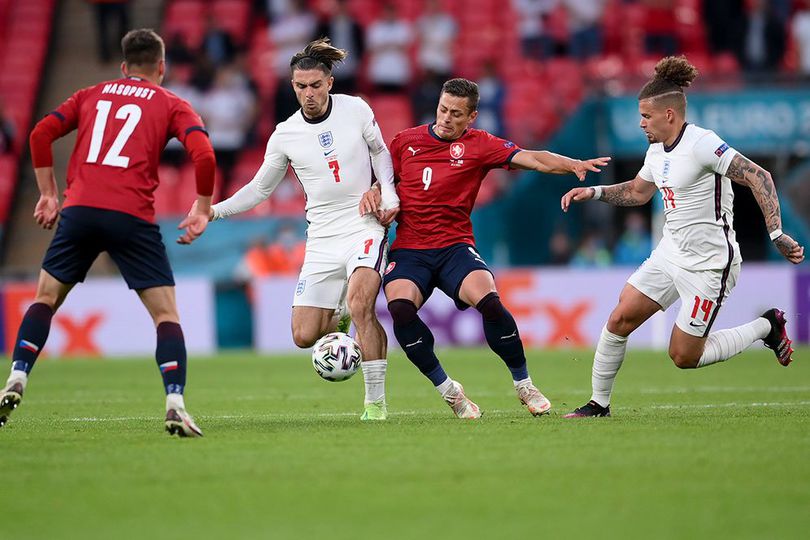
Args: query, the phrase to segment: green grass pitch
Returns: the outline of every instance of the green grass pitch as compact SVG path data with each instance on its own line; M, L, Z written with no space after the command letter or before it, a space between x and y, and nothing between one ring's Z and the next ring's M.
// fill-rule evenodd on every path
M754 349L726 363L701 370L679 371L662 353L631 350L617 381L611 419L564 420L561 416L589 398L591 351L530 351L530 372L554 405L551 416L534 419L519 405L503 363L486 350L444 350L440 355L449 374L461 382L486 415L479 421L458 421L429 384L400 353L391 354L387 390L390 418L386 423L361 424L362 375L341 384L319 380L306 356L264 357L249 353L191 359L186 399L206 438L181 441L162 432L163 400L158 370L151 359L42 361L35 369L23 402L0 433L3 484L2 537L15 539L298 538L360 539L549 538L806 538L810 527L810 349L803 348L787 370L778 365L768 350Z

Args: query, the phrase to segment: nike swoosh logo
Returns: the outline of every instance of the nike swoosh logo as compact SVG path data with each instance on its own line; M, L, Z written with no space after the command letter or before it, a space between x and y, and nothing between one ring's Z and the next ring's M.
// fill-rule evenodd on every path
M359 260L369 259L371 257L369 256L362 256L357 258Z
M324 152L324 156L328 156L336 150L337 149L333 149L327 152Z
M409 344L406 344L405 347L411 347L416 345L422 343L422 338L419 338L417 341Z
M508 339L514 337L517 335L517 330L512 333L512 334L505 336L501 336L500 340L501 339L503 340Z
M696 324L690 320L689 325L695 327L700 327L704 325L700 324Z

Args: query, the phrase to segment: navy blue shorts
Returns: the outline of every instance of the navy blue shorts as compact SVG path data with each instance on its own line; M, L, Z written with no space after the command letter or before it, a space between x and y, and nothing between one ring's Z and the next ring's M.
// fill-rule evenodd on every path
M84 281L91 266L101 252L107 252L115 263L130 289L140 290L160 286L174 286L174 279L158 225L122 212L81 206L72 206L62 210L56 232L44 257L42 268L61 283L72 284Z
M458 309L463 310L471 307L459 298L460 287L465 277L477 269L491 272L473 245L461 243L438 249L415 249L401 248L393 250L389 253L389 264L384 275L384 285L398 279L406 279L415 283L426 301L437 287L454 300Z

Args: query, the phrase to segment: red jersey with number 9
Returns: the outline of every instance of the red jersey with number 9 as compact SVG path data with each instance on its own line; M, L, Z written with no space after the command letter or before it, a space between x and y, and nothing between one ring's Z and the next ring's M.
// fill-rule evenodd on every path
M77 128L77 138L68 166L64 206L86 206L124 212L148 221L154 221L154 192L159 182L157 170L161 154L168 140L176 136L184 145L186 136L194 130L204 130L203 122L188 103L167 90L136 76L102 83L78 91L51 113L61 121L61 136Z
M444 247L458 243L475 244L470 217L482 180L491 169L499 167L508 168L510 161L521 149L513 143L478 129L467 129L459 139L451 141L442 139L435 134L431 125L423 125L402 131L395 136L390 146L400 202L400 212L397 218L396 238L392 248L431 249Z

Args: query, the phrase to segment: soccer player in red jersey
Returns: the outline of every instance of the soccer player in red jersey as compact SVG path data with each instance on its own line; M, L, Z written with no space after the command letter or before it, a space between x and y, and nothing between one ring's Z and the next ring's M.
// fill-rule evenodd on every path
M30 147L40 197L33 214L38 225L50 230L62 216L42 264L35 301L24 315L13 350L11 375L0 395L0 426L4 425L11 411L19 405L32 368L47 339L53 315L76 283L83 281L94 260L103 250L109 253L130 288L135 290L153 319L157 334L156 358L167 391L165 429L181 436L199 436L203 434L185 410L183 396L186 377L186 351L175 298L173 277L158 225L154 224L154 192L159 182L157 171L159 158L168 139L178 137L194 161L198 195L196 208L178 227L185 230L177 242L187 245L206 230L214 184L215 157L201 120L188 103L159 86L165 72L164 41L152 30L142 29L129 32L122 40L124 77L80 90L37 124L30 136ZM68 168L64 203L61 212L51 153L51 143L75 129L79 130Z
M526 151L508 141L471 127L476 118L479 96L477 84L465 79L451 79L444 84L440 95L435 123L405 130L396 135L390 146L400 202L397 231L384 278L384 289L393 320L395 336L410 360L430 379L459 418L479 418L480 410L465 395L461 385L447 376L433 350L434 337L416 312L436 287L452 298L460 310L473 306L482 314L485 335L490 348L504 360L511 372L518 398L535 416L547 413L551 405L533 384L528 374L523 347L514 318L502 304L491 272L475 247L470 215L483 178L492 168L503 167L559 174L574 173L581 181L589 170L598 172L610 159L600 158L581 161L545 151ZM376 195L372 193L361 201L361 212L377 212Z

